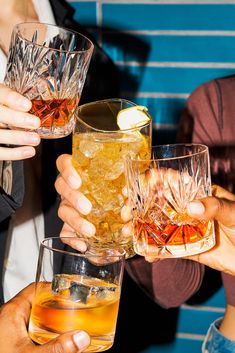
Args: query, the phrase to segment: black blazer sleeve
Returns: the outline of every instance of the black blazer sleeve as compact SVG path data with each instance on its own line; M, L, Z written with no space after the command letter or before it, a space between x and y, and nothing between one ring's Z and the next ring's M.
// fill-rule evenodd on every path
M16 209L22 205L24 193L24 181L23 166L23 162L21 161L15 161L13 162L12 163L12 172L13 176L12 183L12 187L11 194L7 194L3 189L4 188L0 188L0 222L1 222L7 218L13 213L17 210Z

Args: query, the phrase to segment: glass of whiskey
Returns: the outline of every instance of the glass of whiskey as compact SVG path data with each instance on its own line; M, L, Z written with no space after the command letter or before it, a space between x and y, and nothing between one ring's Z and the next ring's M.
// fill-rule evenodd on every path
M78 238L63 238L55 237L45 239L41 243L37 269L35 293L33 300L29 326L29 334L32 340L39 344L43 344L63 333L73 330L84 330L91 336L91 343L85 352L100 352L109 349L113 344L114 339L119 306L124 265L125 253L121 248L104 248L94 251L88 249L86 253L81 253L76 245L79 241ZM73 247L69 246L67 240L73 243Z
M125 165L129 201L132 212L133 220L133 239L135 252L140 255L151 258L183 257L196 254L207 251L215 245L214 225L213 221L199 221L190 217L187 213L187 204L191 201L212 195L211 194L211 179L208 146L197 144L174 144L172 145L161 145L152 147L152 158L148 160L136 160L128 158Z
M53 25L36 23L21 23L17 25L13 29L9 51L5 78L4 83L9 87L20 93L32 101L31 113L39 117L41 121L41 126L37 131L42 138L58 138L66 136L71 133L75 122L74 112L78 105L82 92L94 45L88 38L79 33Z

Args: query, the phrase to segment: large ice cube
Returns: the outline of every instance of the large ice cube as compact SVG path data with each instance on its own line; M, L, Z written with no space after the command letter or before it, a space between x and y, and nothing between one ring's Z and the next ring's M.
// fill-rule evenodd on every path
M79 148L82 153L88 158L94 158L98 152L102 150L103 149L103 145L101 143L97 143L92 141L88 139L84 139L80 141Z
M63 296L70 300L83 303L86 304L88 298L90 293L91 287L77 281L73 280L72 279L70 275L62 274L55 274L52 283L52 291L56 294Z

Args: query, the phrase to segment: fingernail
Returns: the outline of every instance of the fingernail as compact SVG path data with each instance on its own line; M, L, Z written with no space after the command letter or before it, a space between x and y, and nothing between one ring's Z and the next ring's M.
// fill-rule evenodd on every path
M77 347L79 351L82 350L83 350L88 347L90 343L90 339L89 335L85 332L83 331L79 331L81 332L76 333L73 337L74 342Z
M39 135L38 135L34 133L27 133L27 136L26 134L24 141L25 139L26 143L31 143L35 144L34 143L36 144L40 142L40 138Z
M20 98L17 103L24 109L26 110L30 110L32 105L31 106L31 101L25 98Z
M26 111L30 110L32 105L30 100L25 97L22 96L18 94L13 92L12 94L11 92L11 99L14 100L15 104L19 107L25 110Z
M126 222L130 220L132 218L131 211L130 207L124 205L121 210L121 218Z
M78 199L77 202L77 208L82 214L86 215L90 213L92 206L91 202L83 195L81 194Z
M32 157L35 155L35 149L31 148L32 149L27 149L23 150L22 154L23 158Z
M126 196L127 198L128 194L128 190L126 186L124 188L123 186L122 192L123 196Z
M68 181L72 189L78 189L81 185L81 181L79 177L74 175L70 175L68 178Z
M133 233L133 225L131 224L127 224L123 226L122 230L122 234L127 237L127 236L130 237Z
M25 119L25 125L30 126L34 128L38 128L40 125L40 119L38 117L34 116L26 116Z
M189 203L187 207L187 212L192 215L203 215L205 211L205 208L202 202L198 201L193 201Z
M95 226L91 223L85 220L84 219L81 225L81 233L86 236L92 236L94 235L96 231Z

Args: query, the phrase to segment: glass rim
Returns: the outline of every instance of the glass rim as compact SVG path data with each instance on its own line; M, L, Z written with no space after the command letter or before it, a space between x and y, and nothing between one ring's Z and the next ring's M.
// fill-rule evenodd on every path
M177 157L171 156L173 157L156 158L138 159L133 159L128 156L125 158L127 162L131 163L132 162L136 163L141 162L139 163L146 162L157 162L175 160L190 158L201 154L209 153L209 149L208 146L203 144L197 143L175 143L173 144L169 144L155 145L151 147L151 152L155 151L154 150L154 149L159 148L159 149L165 147L167 148L176 146L195 147L201 147L202 149L203 150L199 151L189 154L176 156Z
M92 41L87 37L79 32L54 24L47 23L41 22L36 22L30 21L32 22L22 22L15 25L13 29L12 33L17 33L18 36L23 40L28 43L32 43L37 47L50 49L50 50L63 53L69 53L73 54L78 53L83 53L91 51L93 51L94 47L94 45ZM34 43L31 41L25 38L20 31L20 27L24 26L32 25L40 27L41 26L46 26L51 27L58 28L66 32L70 32L70 33L79 37L81 37L85 40L90 44L89 48L82 50L75 50L71 51L58 49L40 44Z
M75 253L70 251L59 249L53 246L46 245L45 243L49 241L57 240L61 240L61 244L68 245L72 248L69 244L63 243L64 242L60 239L67 239L72 240L70 239L82 240L78 238L74 236L75 237L61 237L57 236L59 237L49 237L42 240L40 244L40 247L48 250L54 252L68 255L73 256L75 256L83 258L104 258L102 257L110 258L116 258L125 259L126 252L123 248L119 247L111 247L105 246L101 247L97 246L96 248L102 250L102 249L109 250L117 250L120 252L117 254L105 254L105 255L93 253L88 253L89 249L90 251L89 244L87 249L88 250L83 253Z
M110 98L106 99L103 99L87 103L78 106L74 114L75 114L75 118L85 126L90 129L91 129L96 132L105 133L110 134L120 132L132 132L139 131L139 130L148 126L152 123L152 119L149 113L148 115L150 120L146 123L137 127L125 129L113 130L109 130L99 129L92 126L83 121L78 115L78 111L82 108L86 106L90 106L96 104L101 104L104 102L110 102L121 101L129 104L133 106L137 106L137 104L129 100L122 98ZM73 133L76 134L76 132Z

